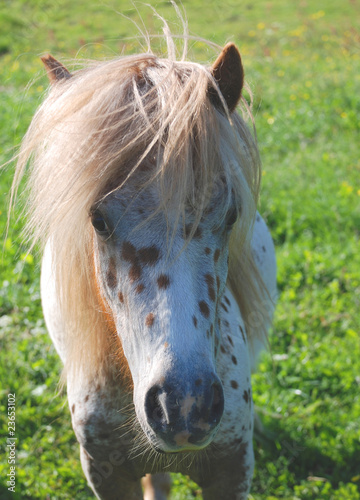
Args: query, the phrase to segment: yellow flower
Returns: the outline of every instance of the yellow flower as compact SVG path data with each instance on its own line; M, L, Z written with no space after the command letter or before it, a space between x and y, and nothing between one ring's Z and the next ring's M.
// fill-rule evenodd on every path
M347 113L346 112L342 112L340 116L345 119L346 117L347 119Z
M320 19L320 18L325 16L325 12L322 10L320 11L319 11L311 15L310 17L315 20Z
M292 94L291 96L290 94L290 99L291 101L295 101L297 99L296 95Z
M286 73L282 70L279 70L277 73L277 74L279 77L283 77L285 74Z
M350 196L354 189L353 186L349 185L350 184L346 181L341 182L340 193L341 194L345 196Z
M312 86L312 82L310 81L306 81L305 84L306 87L309 88Z
M257 24L257 29L259 30L263 30L265 27L265 23L261 22Z
M248 35L251 37L255 37L256 36L256 32L253 30L252 30L248 32Z
M308 28L304 25L297 27L296 29L289 32L289 35L295 37L301 37L303 34L307 29Z
M272 125L274 123L275 119L272 117L270 117L267 119L267 123L270 125Z
M34 263L34 259L32 255L30 254L22 254L21 257L22 260L31 265Z
M17 59L12 65L11 70L13 72L17 71L19 68L19 63Z

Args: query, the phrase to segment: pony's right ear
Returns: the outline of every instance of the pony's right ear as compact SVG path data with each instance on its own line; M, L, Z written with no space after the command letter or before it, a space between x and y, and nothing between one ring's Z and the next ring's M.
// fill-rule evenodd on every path
M63 79L67 79L71 77L71 74L62 64L49 54L48 54L40 58L45 66L50 83L52 84Z

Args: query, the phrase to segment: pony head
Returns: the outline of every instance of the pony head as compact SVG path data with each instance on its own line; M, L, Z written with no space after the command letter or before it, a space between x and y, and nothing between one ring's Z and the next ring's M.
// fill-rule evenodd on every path
M211 68L190 62L159 58L152 54L142 54L94 64L73 74L49 55L43 59L53 86L48 97L35 116L23 144L16 183L32 153L28 230L35 240L51 243L60 307L63 315L67 341L67 377L80 376L94 382L109 370L122 383L126 378L131 381L125 390L132 392L138 422L152 447L165 453L205 448L213 438L219 426L224 408L224 392L215 368L220 335L219 305L227 282L238 302L243 315L250 311L251 302L259 298L259 285L249 246L249 236L255 214L260 172L257 148L244 120L234 112L243 88L243 70L239 52L233 44L227 44Z

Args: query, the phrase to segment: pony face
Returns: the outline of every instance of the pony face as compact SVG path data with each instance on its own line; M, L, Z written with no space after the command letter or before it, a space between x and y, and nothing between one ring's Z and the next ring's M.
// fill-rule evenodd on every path
M256 144L244 120L234 112L241 95L244 77L240 55L231 42L223 49L211 69L188 61L171 58L161 59L150 53L123 57L90 65L72 75L50 55L43 59L53 86L46 100L36 114L23 142L13 189L14 196L28 161L31 168L29 178L28 235L45 246L51 240L55 287L59 302L66 346L65 372L69 384L83 378L91 385L95 379L106 380L116 363L116 348L125 355L124 365L118 374L119 383L129 370L133 384L133 397L138 421L151 444L160 451L173 452L206 447L212 439L220 423L224 405L223 390L215 369L216 353L219 341L218 306L227 280L243 316L247 316L264 297L249 245L249 237L255 216L261 169ZM263 334L266 321L249 330L249 336ZM229 252L229 233L241 207L241 215L232 233Z
M94 233L94 244L97 280L114 322L131 374L134 386L134 402L138 421L151 444L160 451L171 452L201 448L209 444L219 426L224 406L223 390L215 369L215 363L220 335L218 313L218 305L226 283L228 264L228 241L230 229L236 218L236 211L230 211L224 221L218 211L219 199L214 200L208 212L193 231L191 213L172 230L172 213L157 212L151 217L159 198L156 187L152 186L137 195L127 187L112 193L91 211L91 217Z

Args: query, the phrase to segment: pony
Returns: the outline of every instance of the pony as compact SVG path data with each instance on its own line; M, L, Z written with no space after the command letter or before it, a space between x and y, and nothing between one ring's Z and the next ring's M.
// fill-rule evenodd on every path
M204 500L240 500L248 497L254 468L253 445L254 415L250 377L259 349L265 343L273 312L276 269L274 246L265 223L257 211L261 169L256 139L245 120L251 112L243 95L244 73L240 52L232 42L227 44L210 67L186 60L186 52L177 60L173 37L167 34L168 55L162 58L150 51L99 62L91 62L73 73L50 55L42 57L50 82L48 95L34 116L20 148L13 186L13 197L26 170L27 174L26 235L42 248L41 291L43 311L49 334L64 365L62 378L66 385L73 430L80 445L80 459L86 478L96 497L105 500L166 499L171 487L168 471L187 474L202 488ZM235 110L240 102L242 115Z

